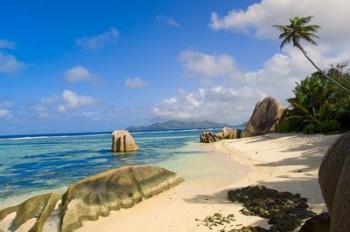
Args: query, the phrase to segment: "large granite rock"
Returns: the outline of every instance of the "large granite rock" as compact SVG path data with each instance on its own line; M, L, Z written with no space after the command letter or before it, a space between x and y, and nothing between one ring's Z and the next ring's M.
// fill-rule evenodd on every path
M112 151L115 152L128 152L135 151L139 149L134 139L131 135L127 130L117 130L112 133Z
M263 101L257 103L250 119L247 124L245 129L241 137L250 137L254 136L263 135L270 132L274 132L277 125L281 119L282 116L285 109L282 105L277 102L274 98L270 97L266 97Z
M201 133L200 138L200 142L205 143L211 143L216 142L222 139L220 138L222 137L220 137L216 134L211 131L205 131Z
M70 232L80 227L83 221L90 220L97 220L99 216L105 216L109 215L110 211L125 208L129 208L141 201L181 183L184 180L175 173L159 167L143 166L126 166L119 168L110 170L84 179L74 184L70 185L66 192L62 195L54 193L39 195L29 199L18 205L4 209L0 211L0 227L2 224L2 220L12 213L16 212L16 216L7 228L0 228L0 230L8 231L6 230L14 231L30 219L35 218L36 222L30 231L34 232L49 231L53 231ZM55 230L51 229L48 225L55 216L58 223Z
M350 222L349 218L350 212L350 145L350 132L347 132L338 139L328 150L321 164L319 171L319 181L322 193L331 218L331 225L330 230L331 232L346 231L350 231Z
M205 131L201 133L200 138L200 142L205 143L211 143L219 141L225 139L235 139L240 138L241 132L241 130L227 127L226 126L223 130L217 133L215 133L211 131Z
M42 231L44 224L48 218L55 208L57 203L61 198L61 194L55 193L44 194L35 196L25 201L20 204L4 209L0 211L0 222L7 216L13 213L17 213L15 217L9 225L5 228L0 228L0 229L11 231L15 231L19 229L22 225L32 218L36 219L35 223L30 230L30 231L34 232L38 232Z
M241 134L241 130L237 129L230 128L228 127L224 127L222 131L216 134L222 139L235 139L239 138Z
M329 232L330 226L330 217L328 213L322 213L320 214L315 216L307 220L303 225L299 231L300 232Z

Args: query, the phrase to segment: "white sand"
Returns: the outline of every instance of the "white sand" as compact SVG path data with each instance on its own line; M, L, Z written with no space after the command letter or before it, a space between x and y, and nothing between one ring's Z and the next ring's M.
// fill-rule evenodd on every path
M317 180L318 167L326 151L331 144L339 135L326 136L322 135L285 134L285 135L270 134L263 136L234 140L227 140L215 144L216 148L225 153L220 153L209 150L216 158L206 156L208 162L203 161L204 157L192 160L189 164L175 170L180 174L184 173L189 176L197 172L200 173L199 178L193 178L176 187L126 210L114 211L109 216L93 222L85 222L83 226L79 231L153 231L167 231L171 232L194 231L211 231L195 218L202 219L217 212L226 215L233 213L237 221L228 228L237 228L236 224L249 225L259 225L267 228L267 223L263 218L243 216L240 212L241 206L227 201L227 190L256 184L263 185L283 191L289 191L293 193L300 193L303 197L307 197L312 210L318 213L326 209L321 196ZM250 173L246 175L247 167L238 165L235 161L250 167ZM207 168L209 175L205 175ZM214 231L220 231L216 227Z

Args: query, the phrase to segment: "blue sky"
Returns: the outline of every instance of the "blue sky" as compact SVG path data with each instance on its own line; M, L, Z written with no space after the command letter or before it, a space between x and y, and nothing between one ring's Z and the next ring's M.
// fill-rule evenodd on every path
M237 124L247 120L256 102L265 96L272 95L282 102L290 95L295 82L312 71L301 55L292 48L279 52L279 42L271 28L273 23L285 23L292 14L315 15L315 21L319 21L332 29L339 21L323 22L320 16L331 2L325 0L321 6L309 11L289 0L282 3L276 0L252 1L243 0L153 1L18 1L2 2L0 18L2 24L0 28L0 134L99 131L109 130L170 119L189 120L209 120ZM311 47L310 51L323 66L347 58L338 52L348 45L345 40L334 48L334 30L323 30L323 46L317 50ZM334 4L347 16L344 0L336 0ZM302 0L299 4L307 6L311 1Z

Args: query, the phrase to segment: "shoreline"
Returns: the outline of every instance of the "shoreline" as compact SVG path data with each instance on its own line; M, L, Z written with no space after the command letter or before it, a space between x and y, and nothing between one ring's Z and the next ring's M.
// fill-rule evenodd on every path
M158 232L165 231L173 232L182 231L195 231L200 232L211 231L202 220L219 212L223 216L234 214L235 222L231 225L226 225L225 229L237 229L243 226L257 226L269 228L267 220L256 216L246 216L240 213L242 206L228 200L227 195L228 190L255 185L261 185L281 191L287 191L293 193L300 193L302 197L306 197L311 210L317 213L324 212L326 208L319 189L317 176L319 166L328 147L341 135L333 135L275 134L269 134L262 136L221 141L213 144L190 143L185 146L185 150L194 151L192 155L177 157L151 165L163 167L176 172L185 179L183 183L160 194L141 202L130 208L113 211L106 217L100 217L95 221L85 221L82 227L77 230L86 232L99 231L113 231L117 228L122 231L138 231L142 224L142 231ZM219 230L225 228L219 226L214 229ZM13 197L19 200L20 196Z

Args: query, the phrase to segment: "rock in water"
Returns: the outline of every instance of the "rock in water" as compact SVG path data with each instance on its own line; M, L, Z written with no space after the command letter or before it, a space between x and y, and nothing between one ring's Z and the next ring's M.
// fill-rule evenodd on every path
M128 208L139 202L174 186L183 181L179 176L172 172L162 168L145 166L128 166L104 172L95 176L89 177L77 183L70 186L63 197L62 214L63 216L61 226L62 232L72 231L81 226L83 220L95 220L100 216L107 216L111 210L116 210L122 208Z
M306 221L299 231L300 232L329 232L330 224L330 217L328 213L322 213L320 214L315 216Z
M8 229L10 231L16 231L19 227L32 218L36 218L36 222L33 226L30 231L33 232L41 232L44 224L48 218L55 208L56 204L61 198L61 194L55 193L44 194L35 196L29 199L18 205L7 208L0 211L0 221L4 219L7 216L12 213L16 213L16 215Z
M319 181L322 193L331 217L331 225L330 230L331 232L346 231L350 231L350 222L349 218L350 212L350 151L350 132L347 132L338 139L328 150L321 164L319 171Z
M110 211L122 208L128 208L141 201L166 190L182 182L184 180L175 173L162 168L149 166L126 166L119 168L110 170L84 179L70 186L64 194L50 193L36 196L29 199L18 205L0 210L0 231L15 231L30 219L35 218L36 222L30 230L32 232L50 231L47 226L51 223L53 218L60 222L54 230L64 232L70 232L81 226L83 221L88 220L97 220L99 216L105 216L109 215ZM16 214L10 225L4 225L3 220L12 213Z
M117 130L112 133L112 151L115 152L128 152L135 151L139 149L133 138L130 133L126 130Z
M266 97L262 102L258 102L256 105L252 115L241 137L250 137L254 136L263 135L270 132L274 132L276 126L280 121L282 116L285 109L282 105L278 103L275 99L271 97Z

